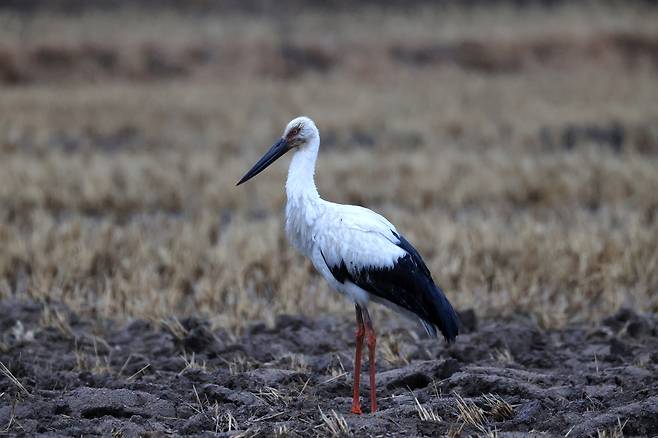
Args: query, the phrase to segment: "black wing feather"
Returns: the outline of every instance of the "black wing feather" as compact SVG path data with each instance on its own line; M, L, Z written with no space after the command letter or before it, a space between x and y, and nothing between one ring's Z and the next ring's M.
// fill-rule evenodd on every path
M382 268L370 267L361 269L353 273L349 272L343 259L336 265L326 264L333 275L341 284L348 280L377 297L388 301L415 314L429 326L436 337L436 326L448 342L453 342L459 331L459 320L457 315L442 290L434 282L430 272L419 253L403 236L393 232L399 241L397 245L407 253L398 260L393 267Z

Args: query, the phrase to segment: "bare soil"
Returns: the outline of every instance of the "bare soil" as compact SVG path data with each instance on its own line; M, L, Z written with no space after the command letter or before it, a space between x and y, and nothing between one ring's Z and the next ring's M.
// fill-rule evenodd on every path
M336 318L280 316L273 327L255 323L240 336L212 329L207 322L193 318L155 323L137 320L126 324L81 318L61 306L5 299L0 305L0 326L3 334L1 360L8 370L0 381L0 427L9 435L87 436L115 434L119 436L153 435L252 436L324 436L347 431L357 436L433 436L454 433L470 434L543 432L580 437L607 431L635 435L658 434L658 318L622 309L596 326L571 325L562 330L544 331L529 319L477 322L472 311L462 312L466 332L452 346L419 336L397 317L379 321L381 335L377 367L380 412L358 416L349 414L354 341L353 322ZM434 420L421 420L418 413L423 409L436 415ZM362 386L362 399L368 412L367 383ZM23 387L7 378L10 372ZM337 424L344 418L343 431Z

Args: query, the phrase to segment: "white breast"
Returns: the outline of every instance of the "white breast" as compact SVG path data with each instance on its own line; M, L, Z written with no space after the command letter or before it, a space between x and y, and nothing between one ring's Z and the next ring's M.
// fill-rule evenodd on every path
M364 290L349 281L342 283L336 280L328 265L335 266L343 262L352 274L361 269L374 267L378 268L391 267L405 252L395 244L397 239L393 233L396 229L385 218L369 210L359 207L331 203L318 198L298 202L289 199L286 208L286 233L291 244L310 260L318 272L322 275L332 288L348 296L355 302L366 304L370 295Z
M294 198L287 201L286 208L286 222L285 227L286 235L289 241L297 250L310 259L312 255L314 240L314 231L318 218L322 216L323 209L318 199Z

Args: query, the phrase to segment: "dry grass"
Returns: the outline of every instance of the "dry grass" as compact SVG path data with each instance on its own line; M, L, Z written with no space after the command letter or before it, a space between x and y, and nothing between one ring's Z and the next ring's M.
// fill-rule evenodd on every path
M348 425L344 417L332 409L330 413L326 415L320 408L319 410L322 422L319 427L325 436L338 437L344 437L351 436L352 434Z
M234 432L240 428L234 415L231 411L224 408L216 401L212 403L206 397L202 400L195 386L193 384L192 388L194 399L194 403L186 403L196 414L203 416L214 424L214 433L229 432ZM249 431L248 429L245 433Z
M434 422L439 423L443 421L443 420L432 407L421 404L415 394L412 391L411 394L415 403L415 409L417 413L420 420L424 422Z
M95 339L93 341L93 347L94 353L90 354L84 351L85 350L78 345L78 341L76 338L75 343L75 350L74 352L76 360L76 369L80 371L87 370L97 374L110 374L112 371L108 355L100 356L98 349L98 345Z
M483 394L484 403L487 408L489 415L496 421L505 421L514 417L515 413L514 406L505 400L500 396L496 394Z
M409 359L403 351L403 344L399 335L391 333L388 333L383 335L379 343L379 351L383 359L390 364L396 366L403 366L409 364Z
M467 425L473 428L482 434L486 434L489 430L487 427L488 420L485 411L470 400L464 400L459 394L455 394L455 396L458 412L458 418L462 423L462 427Z
M491 427L490 423L505 421L515 416L515 407L505 400L500 396L496 394L485 394L481 397L481 401L477 403L472 399L465 400L460 394L455 393L458 421L462 422L459 432L466 426L474 429L479 433L486 436L497 436L498 433L496 429Z
M5 363L0 362L0 372L24 395L28 396L31 394L20 381L4 364Z
M185 352L182 357L186 367L178 374L182 374L188 370L200 370L208 373L208 369L205 361L200 362L196 359L194 351L189 357Z
M614 428L603 430L597 430L597 438L622 438L625 436L623 430L628 422L628 420L626 420L622 423L621 419L618 418L617 424Z
M417 245L437 279L458 307L475 307L481 316L528 312L546 326L559 326L569 321L598 319L622 305L658 312L658 131L658 91L655 67L641 60L633 65L608 60L604 55L558 65L525 65L515 72L494 74L453 65L352 64L346 61L330 72L271 77L245 67L243 75L227 72L164 81L134 82L123 77L0 88L0 297L30 297L44 302L63 301L75 310L107 317L143 317L179 329L171 315L197 314L211 317L213 325L241 330L251 320L273 321L279 313L351 312L347 303L332 296L324 282L286 244L282 224L285 164L278 164L245 187L235 188L234 183L294 115L305 113L316 119L324 141L317 175L320 192L329 200L367 205L385 214ZM497 13L450 11L391 16L365 10L358 25L343 15L335 45L374 47L383 54L401 42L430 44L481 38L487 31L506 41L518 43L567 31L565 41L617 30L651 36L652 11L564 8L544 20L538 11L515 12L504 8ZM174 33L163 32L173 19L164 15L144 28L122 33L118 51L148 42L153 35L167 34L160 44L173 48L222 36L221 44L264 44L276 23L248 17L238 29L230 17L204 17L201 24L182 19ZM119 15L94 15L72 24L67 16L49 20L47 26L1 27L7 47L20 47L19 35L30 44L43 42L52 27L67 28L52 45L90 42L129 17ZM331 46L331 39L312 25L319 19L310 12L287 38L293 42ZM55 312L45 319L65 330ZM439 16L445 26L436 31L430 18Z
M230 359L231 360L222 359L229 371L230 375L234 376L248 371L254 368L254 364L249 359L241 355L237 355Z

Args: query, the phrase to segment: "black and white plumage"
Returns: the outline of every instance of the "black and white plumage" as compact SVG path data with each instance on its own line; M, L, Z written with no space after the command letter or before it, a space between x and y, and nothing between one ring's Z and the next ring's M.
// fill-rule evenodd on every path
M454 341L458 333L459 322L453 308L441 289L435 284L429 271L417 250L402 236L391 230L392 234L398 239L397 246L405 251L404 255L397 259L392 266L374 266L360 267L353 263L341 259L339 264L329 264L322 252L323 257L335 279L343 285L347 280L370 294L369 298L407 314L417 316L427 332L431 337L437 337L437 327L448 342Z
M365 334L370 352L371 374L371 410L377 409L374 388L374 353L375 337L367 307L370 300L385 304L407 315L417 316L429 335L437 337L437 328L448 342L454 341L459 329L458 317L442 290L435 284L430 272L416 249L382 216L366 208L329 202L320 198L314 180L315 166L320 144L319 133L313 121L306 117L298 117L288 124L283 135L237 184L241 184L259 173L289 150L295 150L289 169L286 185L286 234L293 246L309 259L317 270L334 289L349 297L355 303L357 322L357 353L354 367L360 370L361 343ZM355 389L352 412L361 413L358 399L359 371L355 376Z

